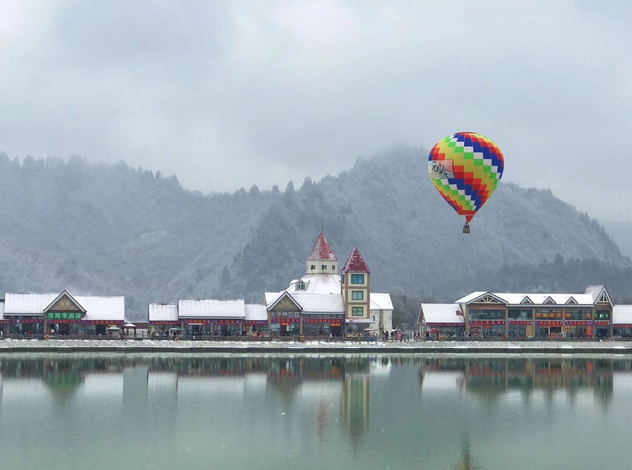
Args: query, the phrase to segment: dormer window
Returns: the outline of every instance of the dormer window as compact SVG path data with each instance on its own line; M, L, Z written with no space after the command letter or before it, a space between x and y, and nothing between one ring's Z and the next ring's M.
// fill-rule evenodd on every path
M315 265L311 265L310 268L310 270L315 270L316 269Z
M336 270L336 265L332 265L332 270L336 271L334 270Z
M327 268L327 266L326 265L322 265L321 268L322 270L326 270Z
M306 290L306 286L305 282L301 281L298 281L296 284L296 290L298 291L302 291Z

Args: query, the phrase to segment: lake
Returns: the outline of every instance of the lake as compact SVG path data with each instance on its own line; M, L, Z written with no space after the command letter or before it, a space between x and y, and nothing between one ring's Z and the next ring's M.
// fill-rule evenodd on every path
M0 355L0 469L323 469L559 469L632 468L632 447L628 441L632 416L632 358L603 356L599 358L561 357L502 358L437 355L269 355L229 356L206 354L97 355L12 354Z

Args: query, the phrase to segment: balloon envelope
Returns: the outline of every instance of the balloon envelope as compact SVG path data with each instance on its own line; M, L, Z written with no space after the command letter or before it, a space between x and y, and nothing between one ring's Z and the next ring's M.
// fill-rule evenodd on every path
M464 215L469 223L476 213L487 201L496 188L504 170L504 157L498 146L490 138L471 132L459 132L443 139L434 146L429 156L428 167L430 175L435 186L444 199L454 208L459 215Z

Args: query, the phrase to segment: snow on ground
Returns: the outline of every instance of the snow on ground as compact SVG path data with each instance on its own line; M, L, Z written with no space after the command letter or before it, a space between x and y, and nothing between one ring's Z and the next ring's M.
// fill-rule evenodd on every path
M354 351L386 351L421 352L428 351L465 352L469 350L494 352L519 351L527 352L540 350L566 352L580 351L585 350L611 352L632 352L632 342L540 342L536 341L520 342L487 342L483 341L469 342L343 342L313 341L302 342L282 341L191 341L137 340L20 340L5 339L0 341L0 352L19 349L24 351L76 349L97 350L101 349L108 350L133 349L144 350L151 349L160 350L207 351L248 350L259 351L263 350L286 351L339 351L343 350Z

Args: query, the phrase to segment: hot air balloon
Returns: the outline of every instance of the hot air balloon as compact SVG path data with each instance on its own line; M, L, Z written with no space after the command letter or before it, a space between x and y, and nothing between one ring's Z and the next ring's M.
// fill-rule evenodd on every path
M470 233L469 223L480 208L484 205L495 190L502 176L504 168L504 158L501 151L494 141L484 136L471 132L461 132L448 136L437 143L430 152L428 164L429 173L436 188L444 199L455 209L458 214L467 217L462 233Z

